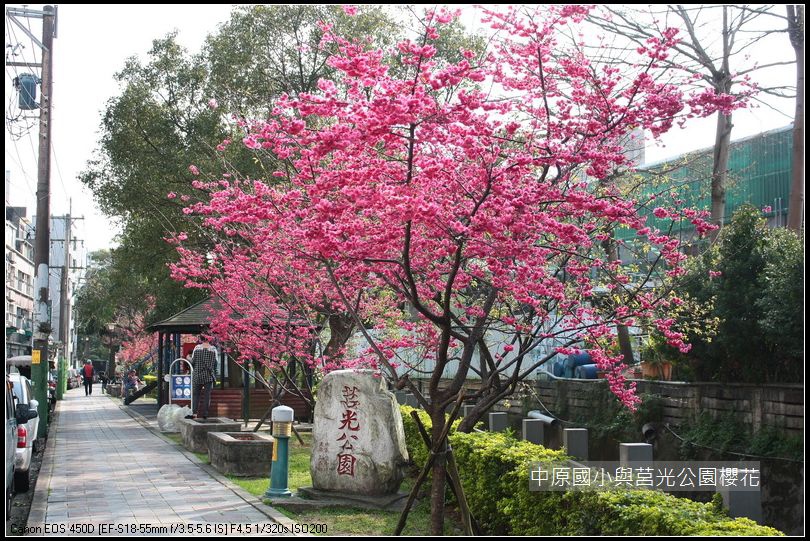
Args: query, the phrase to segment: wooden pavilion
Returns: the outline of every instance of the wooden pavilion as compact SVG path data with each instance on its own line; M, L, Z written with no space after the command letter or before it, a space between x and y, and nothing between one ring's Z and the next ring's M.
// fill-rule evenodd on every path
M219 347L219 365L209 411L210 416L221 416L236 419L262 418L269 409L272 399L270 392L258 380L247 375L244 370ZM208 298L162 321L149 326L146 331L158 333L158 353L156 361L156 369L158 380L158 406L168 403L169 385L164 380L172 362L185 355L192 343L183 337L196 336L205 332L210 328L212 313L222 306L217 298ZM281 403L293 408L297 419L308 420L311 416L311 408L305 400L298 396L287 394L280 399ZM181 404L185 402L172 400Z

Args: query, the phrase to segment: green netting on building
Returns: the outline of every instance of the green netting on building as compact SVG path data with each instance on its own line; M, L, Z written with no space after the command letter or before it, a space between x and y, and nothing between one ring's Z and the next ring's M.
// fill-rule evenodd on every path
M749 203L759 208L771 207L772 211L765 215L773 222L783 223L787 212L791 178L792 125L732 142L730 149L728 182L726 188L726 204L725 221L730 221L733 212L743 204ZM656 206L674 205L709 210L711 205L711 191L712 149L709 148L646 167L637 173L642 177L644 186L638 199L643 202L650 194L660 194L658 199L650 204L649 213ZM686 235L694 229L689 221L673 225L672 233ZM666 220L659 220L650 215L648 225L667 231L671 223ZM636 236L633 231L621 230L616 233L619 238L626 239Z

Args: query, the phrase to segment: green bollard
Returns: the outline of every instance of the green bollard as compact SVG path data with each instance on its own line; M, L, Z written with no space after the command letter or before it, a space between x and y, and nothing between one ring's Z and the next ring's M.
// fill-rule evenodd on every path
M66 389L66 365L67 363L65 357L60 357L58 364L57 375L57 379L56 396L57 400L62 400Z
M293 418L293 409L286 406L278 406L272 410L271 416L274 442L270 476L270 485L263 497L270 499L291 497L292 494L288 487L289 451L289 440Z

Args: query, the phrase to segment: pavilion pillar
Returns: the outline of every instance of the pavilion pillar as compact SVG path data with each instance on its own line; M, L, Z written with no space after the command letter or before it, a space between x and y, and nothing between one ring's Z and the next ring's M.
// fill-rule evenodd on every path
M219 352L220 360L220 390L224 390L225 381L225 377L226 355L222 352L220 348L217 348Z
M250 368L253 361L251 360L246 360L244 364L245 372L243 375L243 403L242 412L245 425L249 423L250 413Z
M158 357L157 361L158 405L158 409L164 405L163 394L163 374L164 370L163 353L163 333L158 331Z

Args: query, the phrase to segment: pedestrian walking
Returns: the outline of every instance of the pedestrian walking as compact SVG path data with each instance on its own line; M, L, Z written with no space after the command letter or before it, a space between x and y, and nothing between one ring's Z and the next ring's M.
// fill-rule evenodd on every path
M92 393L94 375L94 369L91 360L86 360L83 368L82 369L82 374L84 382L85 392L86 396L90 396Z
M207 418L210 404L210 399L214 381L217 355L217 351L215 347L211 345L208 339L201 335L199 339L201 343L196 346L192 353L192 361L193 373L192 382L194 391L193 394L195 398L192 413L198 417Z
M106 388L108 380L107 373L103 372L99 375L99 379L102 385L102 394L106 393Z

